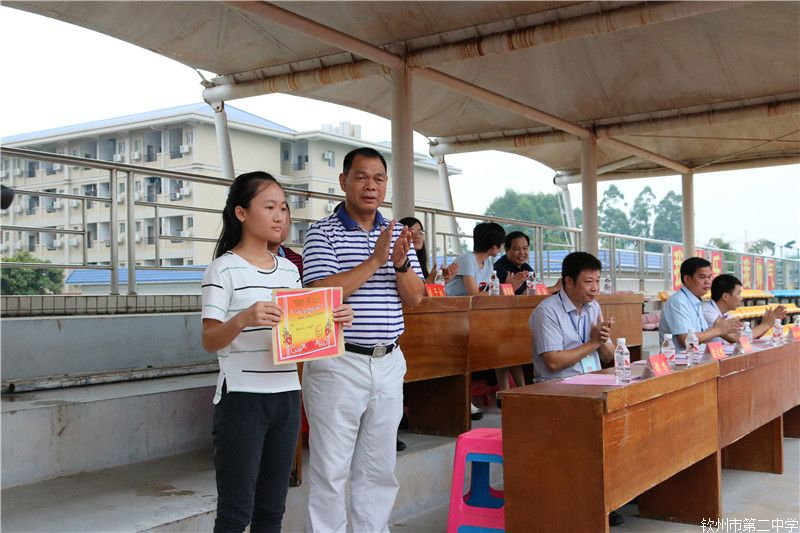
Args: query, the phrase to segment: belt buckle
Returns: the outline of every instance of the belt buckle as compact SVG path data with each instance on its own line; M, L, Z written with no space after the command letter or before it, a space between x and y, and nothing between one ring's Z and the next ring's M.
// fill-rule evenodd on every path
M374 346L373 348L372 357L382 357L386 355L386 346L381 345L379 346Z

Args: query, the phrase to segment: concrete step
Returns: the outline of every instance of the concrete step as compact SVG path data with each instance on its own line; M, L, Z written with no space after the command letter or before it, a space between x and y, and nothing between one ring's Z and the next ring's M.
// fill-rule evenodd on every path
M215 515L216 497L212 452L207 449L88 473L52 479L32 484L2 490L2 531L14 532L57 531L61 532L122 531L211 531ZM400 483L400 489L392 515L392 523L399 523L445 505L449 497L455 439L402 433L400 437L407 445L407 449L399 454L396 472ZM308 493L307 483L289 490L283 528L287 533L304 531ZM303 460L307 469L307 449Z
M2 431L2 488L28 484L55 477L102 469L209 447L211 442L213 388L216 382L217 373L211 373L110 384L3 395L0 399Z

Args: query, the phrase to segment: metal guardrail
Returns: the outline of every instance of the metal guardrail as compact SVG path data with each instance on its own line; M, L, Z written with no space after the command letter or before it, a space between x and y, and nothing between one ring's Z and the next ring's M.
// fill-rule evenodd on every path
M227 179L156 168L89 159L17 148L3 147L3 156L109 171L109 197L100 197L38 191L14 188L17 195L45 197L81 202L80 224L74 224L81 229L64 229L23 225L3 225L2 229L28 232L73 235L81 236L81 262L73 264L0 262L2 268L25 268L98 269L111 271L110 294L119 294L119 259L120 243L117 211L120 173L125 173L126 185L124 192L126 236L124 240L128 270L127 293L136 294L136 270L205 270L203 265L161 266L161 241L216 243L216 236L182 236L161 233L160 216L164 211L183 213L222 213L219 209L136 199L135 176L141 175L226 187L231 183ZM561 226L547 226L519 220L417 206L416 211L426 227L427 250L434 251L441 240L443 262L456 255L455 241L472 239L470 235L441 231L436 228L437 216L476 222L490 221L527 228L531 240L532 266L545 277L560 275L560 266L564 253L582 249L582 230ZM664 289L671 288L671 246L681 243L600 232L599 238L609 246L600 250L606 273L616 290L618 279L639 280L639 290L644 292L646 280L661 280ZM98 202L109 206L108 220L110 265L89 264L88 251L93 245L88 239L87 208L88 202ZM154 233L153 244L155 266L136 266L136 225L135 210L136 206L153 208L154 212ZM800 286L800 260L760 256L776 262L776 287L785 288L789 285ZM724 260L723 271L740 275L740 256L747 255L754 257L759 255L707 247L699 247L709 251L718 251L735 260ZM344 196L285 187L287 195L309 199L341 201ZM647 243L661 247L660 253L645 251ZM313 220L293 215L293 222L313 222ZM63 205L63 209L70 209L71 205ZM392 207L388 202L383 207Z

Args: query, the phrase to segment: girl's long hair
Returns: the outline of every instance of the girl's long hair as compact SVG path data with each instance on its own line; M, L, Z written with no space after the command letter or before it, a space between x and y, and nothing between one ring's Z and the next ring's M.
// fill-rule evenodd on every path
M423 238L423 244L421 250L415 250L420 264L421 269L425 278L427 278L429 274L427 263L427 255L425 241ZM415 224L419 224L420 228L424 231L424 226L420 220L414 217L406 217L398 221L404 225L410 227Z
M238 205L245 209L249 208L251 200L256 196L265 182L282 187L278 181L271 175L262 171L256 171L238 175L230 186L225 206L222 215L222 229L215 248L214 255L215 259L237 246L242 241L242 224L236 216L235 209Z

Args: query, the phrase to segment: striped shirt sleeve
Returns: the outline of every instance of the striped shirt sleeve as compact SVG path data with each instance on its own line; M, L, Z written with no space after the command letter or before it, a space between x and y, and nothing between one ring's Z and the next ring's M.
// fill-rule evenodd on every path
M201 318L204 319L208 318L224 322L229 308L229 303L231 300L232 289L230 285L230 277L220 272L220 266L219 262L214 262L206 268L202 282L202 306Z
M341 268L331 240L326 232L320 226L327 221L323 219L312 226L306 234L303 252L303 284L307 286L316 281L341 272Z

